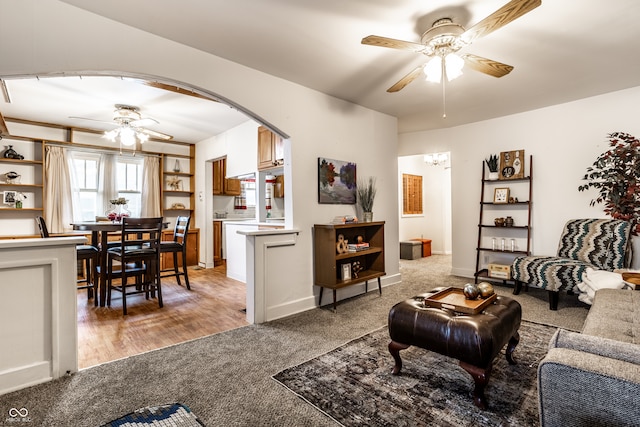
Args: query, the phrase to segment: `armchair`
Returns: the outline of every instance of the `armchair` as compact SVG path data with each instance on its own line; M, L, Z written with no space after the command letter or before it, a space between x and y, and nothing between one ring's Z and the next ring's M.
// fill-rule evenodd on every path
M530 286L547 289L549 297L550 310L557 310L559 295L560 290L571 292L576 285L582 282L588 268L611 271L628 267L631 259L630 252L630 242L631 224L625 221L612 219L574 219L568 221L565 225L561 235L556 256L523 256L515 258L512 264L512 277L515 282L514 294L518 295L524 282L526 288Z

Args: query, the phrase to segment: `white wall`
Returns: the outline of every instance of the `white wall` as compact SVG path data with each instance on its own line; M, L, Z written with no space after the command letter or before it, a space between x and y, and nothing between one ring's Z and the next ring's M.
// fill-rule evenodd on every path
M183 82L233 101L287 133L290 138L289 164L291 180L284 185L292 195L292 205L285 207L288 225L301 229L297 244L288 249L286 254L291 266L289 280L274 284L269 289L275 296L271 301L281 307L290 301L295 301L295 310L312 307L318 290L312 284L312 227L314 223L326 223L336 215L356 213L353 206L317 205L317 157L325 157L356 162L360 176L377 175L378 195L374 207L374 218L386 221L386 284L399 280L399 268L397 170L397 155L397 120L393 117L352 104L243 66L126 26L54 0L26 0L19 2L1 2L0 13L4 17L0 32L0 76L41 74L61 72L114 71L145 75L154 75ZM210 219L204 215L199 197L196 207L197 222ZM201 183L206 171L198 164L195 178ZM348 288L339 292L340 299L362 289ZM113 46L127 46L123 50Z
M430 166L425 163L423 154L412 156L402 156L398 158L399 212L400 217L399 226L399 237L401 241L417 238L432 239L432 254L450 254L452 241L451 232L451 172L450 163ZM420 175L423 179L422 193L423 207L423 215L403 215L402 208L402 174Z
M452 152L452 213L453 235L453 273L472 277L475 266L482 161L490 154L524 148L526 160L533 154L532 250L535 255L555 254L562 225L570 218L605 217L602 205L589 206L595 192L582 193L577 190L588 167L608 147L607 134L617 131L640 135L636 104L640 96L640 87L633 88L528 112L453 128L399 135L399 156L446 151Z

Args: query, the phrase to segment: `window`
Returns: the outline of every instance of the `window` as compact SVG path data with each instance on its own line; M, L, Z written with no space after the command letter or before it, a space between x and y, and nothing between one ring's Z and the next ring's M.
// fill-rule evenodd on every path
M423 213L422 198L422 176L417 175L403 174L403 214L408 215L417 215Z
M74 153L71 160L71 173L74 176L76 185L76 195L78 203L75 203L74 210L79 207L79 212L74 214L79 216L82 221L89 221L94 220L98 210L98 168L100 156L96 154L84 153Z
M93 221L98 216L104 216L109 208L109 196L102 196L103 187L115 189L108 193L117 193L117 197L123 197L128 200L127 208L131 216L139 217L141 210L141 198L143 166L143 158L139 157L131 158L119 156L115 158L114 169L107 167L102 163L106 159L101 154L74 150L71 154L70 164L70 172L72 176L74 197L74 220L85 221ZM106 170L113 170L112 176L102 176Z
M118 158L116 162L116 168L117 172L116 181L116 187L118 191L118 197L123 197L128 200L127 208L133 217L139 217L141 210L141 197L142 177L143 163L142 158Z

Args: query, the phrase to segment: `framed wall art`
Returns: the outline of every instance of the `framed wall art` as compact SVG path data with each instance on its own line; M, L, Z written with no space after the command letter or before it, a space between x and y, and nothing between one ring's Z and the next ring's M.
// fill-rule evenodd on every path
M519 179L524 178L525 163L524 150L517 150L513 151L500 152L499 180Z
M356 204L356 164L352 162L342 161L319 157L318 160L318 203L323 204Z

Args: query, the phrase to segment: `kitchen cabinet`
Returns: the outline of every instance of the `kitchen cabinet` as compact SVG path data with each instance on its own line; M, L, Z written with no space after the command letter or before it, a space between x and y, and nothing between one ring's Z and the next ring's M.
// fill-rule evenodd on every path
M213 256L214 266L218 266L223 264L222 251L222 221L213 221Z
M282 166L284 163L284 143L282 138L263 126L258 127L258 170L267 170L276 167Z
M187 265L190 266L198 265L199 261L199 229L195 228L190 228L187 237ZM174 267L173 260L173 255L170 253L163 253L161 256L161 269L171 269ZM164 230L162 234L162 241L173 241L173 230ZM178 264L181 266L182 262L181 255L178 255Z
M226 179L226 157L213 162L213 195L218 195L239 196L241 193L240 179Z

